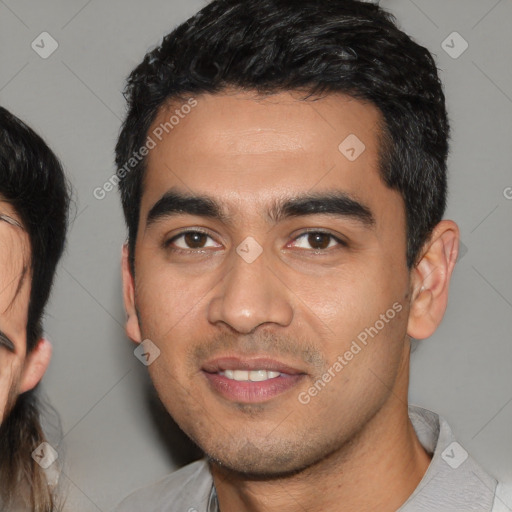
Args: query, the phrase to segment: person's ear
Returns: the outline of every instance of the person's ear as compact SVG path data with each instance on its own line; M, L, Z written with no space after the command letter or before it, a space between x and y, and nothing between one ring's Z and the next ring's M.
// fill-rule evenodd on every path
M52 353L52 345L46 338L40 338L35 347L26 357L21 376L19 392L21 394L34 388L40 381L49 365Z
M408 323L407 334L416 339L423 339L431 336L439 325L444 315L447 305L450 278L456 262L459 248L459 229L456 223L450 220L443 220L437 224L423 249L421 259L411 272L411 304Z
M129 338L136 343L140 343L142 339L140 328L135 306L135 286L134 279L130 270L128 244L124 243L122 249L122 270L123 292L123 297L124 305L127 317L125 327L126 332Z

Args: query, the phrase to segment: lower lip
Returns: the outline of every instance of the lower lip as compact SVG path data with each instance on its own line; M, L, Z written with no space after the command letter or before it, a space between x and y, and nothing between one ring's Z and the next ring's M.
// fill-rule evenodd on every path
M228 378L223 375L216 373L203 372L213 389L229 400L238 402L251 403L255 403L267 401L295 387L304 376L303 374L281 376L266 380L257 382L247 381L238 381Z

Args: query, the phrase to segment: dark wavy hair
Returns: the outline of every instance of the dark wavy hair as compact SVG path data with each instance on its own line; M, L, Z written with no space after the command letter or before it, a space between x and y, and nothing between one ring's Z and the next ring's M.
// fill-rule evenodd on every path
M70 188L58 159L42 139L28 126L4 108L0 107L0 197L14 208L21 220L23 229L27 232L30 243L30 268L32 277L26 330L27 353L33 350L43 333L42 320L44 309L50 294L57 264L64 250L70 198ZM40 419L40 408L36 391L32 390L17 396L11 392L4 419L0 427L0 501L6 506L27 492L31 510L39 512L49 512L55 510L55 501L42 468L30 457L33 450L45 440Z
M405 204L407 227L407 264L410 269L417 263L422 247L443 215L446 205L446 162L448 151L449 127L443 90L432 55L397 27L393 16L375 4L351 0L215 0L163 38L160 46L149 52L128 78L125 94L128 104L128 112L120 133L116 148L116 164L119 170L145 142L148 131L160 108L172 100L203 93L220 93L228 87L268 95L285 91L305 92L304 100L332 93L341 93L374 104L382 114L383 122L380 145L380 171L382 180L387 186L400 192ZM130 262L132 271L146 159L142 159L130 173L118 174L122 204L128 231Z

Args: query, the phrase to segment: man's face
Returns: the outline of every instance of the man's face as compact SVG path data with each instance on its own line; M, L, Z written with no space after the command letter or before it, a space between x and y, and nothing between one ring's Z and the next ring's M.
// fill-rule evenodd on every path
M4 417L7 405L17 396L19 383L26 356L26 331L30 286L30 270L28 266L30 252L28 235L21 227L21 221L15 211L8 203L0 201L0 213L8 218L0 218L0 423Z
M148 156L135 253L135 302L140 322L127 327L133 339L150 339L162 353L148 368L164 405L184 431L209 455L233 470L261 474L276 474L305 468L326 457L350 441L394 395L403 394L408 368L407 320L408 316L409 273L406 264L405 210L401 195L385 186L378 173L379 115L377 108L339 94L316 101L300 101L296 95L285 93L258 100L250 93L198 96L196 106L159 140ZM219 206L221 217L198 201L179 204L161 198L170 191L178 195L208 198ZM306 201L289 209L275 206L305 196L323 197L337 194L337 200ZM148 134L167 121L181 105L160 112Z

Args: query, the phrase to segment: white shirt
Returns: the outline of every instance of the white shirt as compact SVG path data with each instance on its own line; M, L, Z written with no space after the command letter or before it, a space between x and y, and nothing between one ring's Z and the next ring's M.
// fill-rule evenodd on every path
M432 455L432 460L422 479L410 497L396 512L512 512L512 487L499 483L482 468L478 464L456 440L448 424L443 418L432 412L416 406L409 405L409 416L419 440L427 452ZM118 505L114 512L219 512L215 489L207 461L203 459L186 466L152 485L134 492Z

